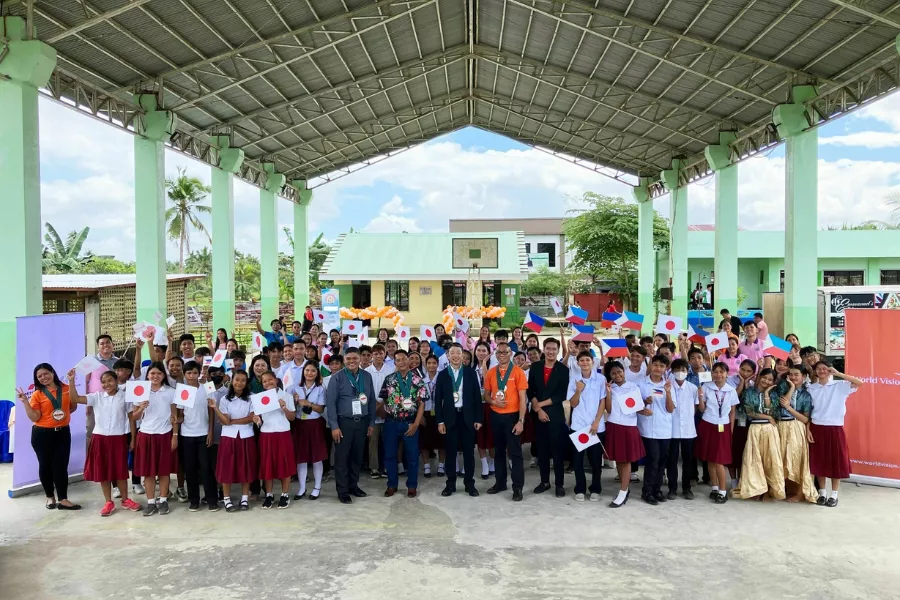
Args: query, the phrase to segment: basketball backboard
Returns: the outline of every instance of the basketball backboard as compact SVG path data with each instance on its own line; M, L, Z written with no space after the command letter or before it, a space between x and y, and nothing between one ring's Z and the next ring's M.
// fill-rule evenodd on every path
M465 238L459 237L452 239L452 268L457 269L494 269L498 268L498 238Z

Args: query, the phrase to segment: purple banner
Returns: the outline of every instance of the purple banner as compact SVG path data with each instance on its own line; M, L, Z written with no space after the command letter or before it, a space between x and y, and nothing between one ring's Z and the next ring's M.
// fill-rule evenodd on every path
M24 390L29 397L34 390L33 370L36 365L43 362L51 363L64 384L67 372L86 355L85 322L84 313L59 313L17 318L16 387ZM13 470L13 490L39 483L37 459L31 446L31 430L33 425L21 407L21 402L17 402L20 406L16 409L15 440ZM72 446L68 468L69 476L83 472L86 452L85 407L81 404L70 419ZM76 386L83 394L83 381L77 381Z

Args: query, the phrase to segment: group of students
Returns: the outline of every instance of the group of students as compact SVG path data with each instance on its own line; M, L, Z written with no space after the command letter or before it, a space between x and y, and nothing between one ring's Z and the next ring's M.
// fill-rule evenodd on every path
M575 476L575 501L600 500L603 459L615 462L620 489L609 506L618 508L628 500L638 461L645 461L641 498L651 506L677 498L680 462L682 498L693 499L692 485L700 479L699 460L714 503L726 503L729 487L736 498L805 500L836 507L840 479L849 477L850 465L842 426L846 400L863 382L821 363L815 349L796 346L786 362L763 354L755 322L742 325L743 340L730 330L738 348L711 355L685 338L627 336L629 359L611 359L601 354L599 340L574 342L552 337L543 340L516 327L509 332L481 327L477 337L457 332L455 339L435 324L436 343L410 339L406 351L382 329L372 346L353 347L338 330L318 331L318 325L295 322L289 335L277 319L265 336L269 345L250 361L222 328L199 349L189 333L165 347L152 347L150 365L141 366L142 340L136 343L134 360L113 357L111 337L99 336L97 357L105 367L87 377L85 396L76 392L73 369L64 385L49 363L35 366L33 394L18 393L34 426L32 438L48 508L71 510L81 508L67 499L68 417L82 403L91 411L84 479L100 483L105 502L101 516L115 512L114 499L121 498L121 508L149 515L169 513L170 476L178 474L174 496L195 510L248 510L254 496L262 497L262 508L288 508L292 478L300 482L294 501L306 497L309 464L314 474L309 500L320 497L325 472L336 461L354 459L333 449L339 444L337 392L326 394L331 379L348 380L360 400L359 387L370 380L376 403L365 449L370 478L388 477L386 496L396 491L398 474L407 469L409 496L415 496L420 455L425 477L449 477L445 495L452 493L449 479L465 472L467 492L475 497L470 446L445 443L447 428L435 410L439 374L450 366L455 379L472 372L478 381L473 437L484 480L496 477L489 494L504 491L510 470L514 500L521 500L524 482L522 444L529 444L541 478L535 494L554 488L558 497L565 496L566 463ZM258 416L252 412L250 394L279 388L279 409ZM148 400L133 404L125 401L125 384L134 378L148 381ZM182 409L173 404L175 382L197 388L193 407ZM588 427L602 442L578 452L567 435ZM624 394L639 397L644 409L627 415L615 398ZM206 365L211 347L228 350L227 366ZM133 492L148 497L144 508L127 494L130 469ZM231 485L240 485L240 499L230 497ZM586 484L585 454L593 475ZM206 382L212 382L216 392L206 393ZM274 482L280 482L280 496L275 497ZM550 485L551 458L555 486ZM833 489L827 498L826 479ZM662 491L664 474L669 492Z

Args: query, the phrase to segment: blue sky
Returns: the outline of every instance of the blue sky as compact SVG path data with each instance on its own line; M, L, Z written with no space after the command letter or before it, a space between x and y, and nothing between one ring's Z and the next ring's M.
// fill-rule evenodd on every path
M328 241L349 230L392 232L447 231L449 218L557 217L582 206L577 199L586 191L631 198L629 186L540 151L477 128L468 128L442 137L315 189L310 216L310 239L322 231ZM90 225L87 247L97 254L111 254L125 260L134 260L133 142L131 135L41 97L41 147L42 217L63 233ZM820 128L819 227L890 217L884 200L889 193L900 191L900 96L895 95ZM741 163L739 174L739 225L746 229L782 229L784 221L784 149L780 146L769 153ZM241 251L259 254L258 189L235 180L235 245ZM705 224L714 222L714 182L710 179L689 186L689 223ZM175 152L166 151L166 173L173 176L179 166L209 184L209 167ZM283 198L279 204L279 225L292 227L291 205ZM655 200L655 208L665 217L668 213L668 196ZM195 234L190 241L195 249L206 244L205 237ZM177 258L177 247L170 242L167 252L170 259ZM279 231L281 249L287 249L286 241Z

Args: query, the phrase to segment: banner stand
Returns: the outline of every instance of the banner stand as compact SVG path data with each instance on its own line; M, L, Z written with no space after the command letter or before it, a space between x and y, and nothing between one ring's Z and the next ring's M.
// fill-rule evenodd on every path
M40 483L9 489L7 494L11 498L15 498L38 493L43 493L43 489ZM68 483L71 484L80 482L84 480L83 473L70 474L68 478Z

